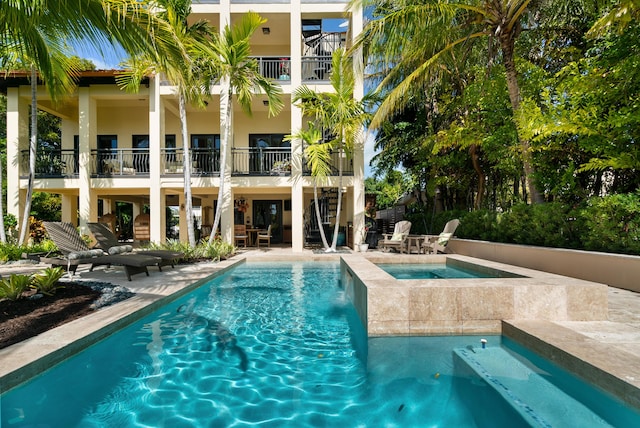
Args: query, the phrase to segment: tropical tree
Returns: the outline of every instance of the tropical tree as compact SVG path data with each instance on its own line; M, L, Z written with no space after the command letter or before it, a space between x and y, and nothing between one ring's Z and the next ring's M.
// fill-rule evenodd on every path
M182 48L177 51L171 47L165 54L162 44L158 44L158 52L151 55L139 55L128 60L125 64L125 71L119 78L119 83L128 90L138 91L142 77L149 75L161 75L176 87L178 98L180 120L183 145L183 164L185 209L187 222L188 240L192 247L196 247L196 241L193 220L192 191L191 182L191 160L186 110L187 101L201 108L206 108L205 98L210 96L209 90L202 78L202 66L204 59L209 53L207 45L215 31L207 21L201 20L190 25L187 19L191 12L191 0L158 0L152 4L159 10L158 18L166 21L167 25L174 33L175 43L180 44ZM157 60L162 56L171 55L177 52L181 55L169 62Z
M37 146L37 113L36 90L39 78L45 84L52 99L57 100L72 89L79 63L71 59L71 52L68 42L74 40L80 43L92 44L100 49L105 42L117 42L129 52L154 52L154 42L170 35L154 16L154 12L144 3L136 0L72 0L68 1L46 0L35 2L31 0L0 1L0 70L29 69L32 92L28 184L19 242L26 240L35 172L35 162Z
M307 130L299 130L298 133L287 136L285 139L289 141L296 140L302 142L304 149L304 156L313 178L314 190L314 210L322 241L324 249L330 248L326 236L321 215L317 189L319 184L325 183L331 172L331 150L333 146L331 142L323 141L322 135L322 131L315 126L313 122L309 122Z
M354 148L360 139L366 123L370 116L367 109L372 99L369 95L360 100L355 99L355 78L352 57L347 55L344 49L337 49L332 56L332 71L329 79L334 92L318 93L306 86L299 87L294 93L293 101L301 108L303 114L312 117L319 126L331 132L333 139L329 141L329 147L338 153L338 188L342 189L343 175L343 165L342 154L346 154L347 158L351 158ZM335 221L333 238L331 246L327 251L336 251L337 241L340 223L340 216L342 200L342 192L338 191L337 211Z
M475 41L480 41L500 51L507 82L508 93L513 113L513 120L518 128L522 99L516 66L515 43L522 29L523 22L540 2L528 0L501 0L491 1L465 0L460 2L411 0L392 2L377 0L352 0L349 7L374 7L380 16L368 23L355 47L364 47L365 56L374 64L374 69L382 75L377 91L385 91L385 98L379 107L372 121L371 127L377 129L387 116L403 109L412 94L424 89L442 65L443 61L451 55L457 47L468 45ZM532 203L543 202L542 195L533 181L534 170L529 140L524 137L519 129L517 133L524 172Z
M278 84L261 75L257 60L251 57L250 39L253 34L266 20L256 13L248 11L239 23L232 27L226 26L222 34L215 35L210 47L214 54L210 59L210 78L220 84L220 111L221 131L220 154L220 183L214 220L209 242L213 243L220 221L224 198L224 190L227 178L226 157L230 146L233 127L233 94L235 93L238 102L244 113L251 116L251 102L255 92L261 92L265 94L268 100L268 113L270 117L276 115L282 110L283 104L281 98L282 90Z

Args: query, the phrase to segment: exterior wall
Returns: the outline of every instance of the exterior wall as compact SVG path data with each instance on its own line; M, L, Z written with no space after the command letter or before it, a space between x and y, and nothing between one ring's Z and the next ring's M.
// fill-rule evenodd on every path
M165 205L184 206L184 186L180 162L166 169L165 135L175 135L176 154L191 141L182 141L177 100L173 88L160 80L151 78L135 95L121 91L115 82L108 85L109 71L100 71L100 78L84 84L63 105L54 105L43 89L39 88L38 103L62 118L62 148L66 157L65 173L54 177L37 177L34 189L63 195L63 219L82 225L114 210L116 200L131 203L135 214L148 206L151 214L151 236L154 241L162 241L166 238L165 223ZM276 117L269 118L260 93L254 96L252 117L246 116L234 101L233 137L230 148L248 150L250 134L288 134L297 132L305 121L298 108L291 105L291 95L298 86L306 84L318 91L330 90L328 81L305 82L302 78L302 20L309 18L344 18L346 2L305 3L300 0L277 2L235 3L231 0L221 0L217 3L194 3L192 21L205 18L221 30L228 23L238 22L248 10L256 11L268 20L264 25L273 28L269 36L258 30L252 39L252 55L258 57L289 58L289 80L282 80L284 110ZM292 167L288 174L273 174L271 170L261 171L262 176L235 174L228 176L222 209L222 235L229 241L234 220L234 199L240 196L249 202L247 215L251 216L255 200L278 200L291 202L291 210L282 212L283 226L291 226L291 240L294 251L302 250L304 243L304 225L303 214L313 197L313 180L302 172L303 164L294 160L302 156L301 143L291 142ZM20 189L8 197L8 211L17 214L23 205L26 185L25 171L21 168L21 151L28 148L28 107L31 95L27 85L8 89L8 152L13 158L7 164L10 188ZM149 152L145 162L147 170L137 169L123 160L114 168L109 158L109 171L104 172L104 162L96 152L98 135L117 135L118 156L133 158L132 135L149 135ZM343 227L347 222L362 223L364 176L363 154L361 148L354 158L353 175L344 177L342 185L345 190L340 222ZM203 110L187 106L188 134L221 134L219 87L214 87L207 108ZM203 220L211 223L221 178L213 171L199 171L192 175L192 191L195 204L202 208ZM362 15L358 13L350 17L351 35L355 37L362 29ZM180 239L186 240L186 221L184 210L180 210ZM228 157L228 172L234 164L234 156L242 156L242 150ZM331 177L325 187L338 187L337 177ZM362 97L363 87L360 81L355 94ZM79 144L79 153L73 153L76 138ZM103 212L98 211L98 200L103 200Z
M447 252L518 266L534 269L605 284L611 286L640 292L640 257L636 256L574 250L517 245L458 239L452 239L447 246Z

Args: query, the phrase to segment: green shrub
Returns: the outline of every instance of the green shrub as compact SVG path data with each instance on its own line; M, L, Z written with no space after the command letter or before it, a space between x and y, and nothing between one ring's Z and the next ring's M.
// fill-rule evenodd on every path
M163 244L150 244L149 248L154 249L163 249L180 252L184 254L183 260L189 262L206 259L213 260L218 260L227 258L235 253L235 247L231 244L225 242L217 238L210 246L207 242L197 244L194 248L187 243L176 240L169 240Z
M12 274L9 279L0 279L0 299L18 300L22 295L23 292L29 287L31 280L31 276L27 275L19 274Z
M578 217L579 221L583 226L582 243L584 248L590 250L636 254L640 254L640 206L640 194L624 194L612 195L601 198L591 198L580 211Z
M553 202L533 205L521 204L514 205L511 209L502 213L488 210L465 211L450 211L436 214L433 218L428 214L413 213L411 219L412 223L434 223L433 233L438 233L450 218L458 218L462 221L456 232L458 238L484 240L495 242L588 250L640 255L640 193L594 197L577 206Z
M42 273L33 275L32 280L31 287L36 289L40 293L50 296L55 295L56 290L64 287L58 284L59 279L64 276L65 272L60 266L55 268L46 268Z

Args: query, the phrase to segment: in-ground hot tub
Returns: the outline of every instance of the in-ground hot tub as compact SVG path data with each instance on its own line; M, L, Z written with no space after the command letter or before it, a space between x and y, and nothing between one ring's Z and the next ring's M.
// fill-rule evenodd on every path
M354 303L369 336L501 333L501 320L531 319L555 321L606 320L608 310L606 285L459 255L405 255L380 253L364 256L357 254L342 256L342 282ZM377 265L392 264L399 266L401 271L409 271L413 266L437 264L489 273L498 273L492 277L411 279L397 279Z

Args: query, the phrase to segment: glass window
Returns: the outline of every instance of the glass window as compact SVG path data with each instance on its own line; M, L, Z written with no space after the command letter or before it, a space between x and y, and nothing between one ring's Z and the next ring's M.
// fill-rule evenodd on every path
M289 147L289 142L284 142L285 134L249 134L249 147Z
M117 149L118 146L117 141L117 135L97 135L97 148L100 150L110 150Z
M220 134L191 134L191 147L195 149L220 149Z
M147 135L133 135L132 138L132 148L137 149L149 149L149 136Z

